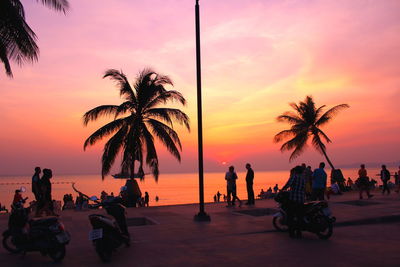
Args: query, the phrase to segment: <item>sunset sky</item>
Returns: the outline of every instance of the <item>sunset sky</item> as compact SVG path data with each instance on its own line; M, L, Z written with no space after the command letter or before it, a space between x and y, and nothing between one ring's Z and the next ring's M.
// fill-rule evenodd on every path
M344 110L328 125L323 129L334 142L328 145L328 153L338 166L363 162L391 163L400 161L400 0L201 0L203 99L205 171L223 171L227 168L222 163L233 164L241 170L246 162L252 162L255 170L273 170L286 169L296 163L306 162L314 166L324 158L311 147L293 163L287 162L291 153L280 153L278 144L273 144L273 136L288 126L275 121L277 116L290 109L288 103L301 101L308 95L312 95L317 105L330 107L347 102L351 109ZM139 71L147 66L171 77L177 89L188 99L188 105L182 109L191 117L191 133L177 127L184 146L181 165L160 146L160 172L195 172L197 168L197 143L194 8L195 0L117 0L109 1L87 0L70 0L71 9L66 16L54 12L31 0L24 0L28 22L39 37L40 57L39 62L19 67L13 63L14 79L7 78L2 64L0 74L0 175L17 174L29 174L35 166L52 168L55 173L100 173L102 143L83 151L83 141L106 120L83 127L81 116L88 110L101 104L118 104L122 102L113 81L101 78L106 69L113 68L121 70L133 81Z

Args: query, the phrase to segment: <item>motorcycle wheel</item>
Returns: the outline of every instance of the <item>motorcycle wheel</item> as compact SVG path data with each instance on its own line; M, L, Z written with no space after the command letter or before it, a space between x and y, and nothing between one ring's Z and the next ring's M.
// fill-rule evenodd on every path
M22 251L22 249L18 248L14 243L12 239L12 236L9 232L7 235L6 233L3 237L2 244L3 242L3 247L8 251L15 254L16 253L18 253Z
M287 225L283 223L284 217L280 216L278 217L273 217L273 225L275 228L277 230L281 232L286 232L288 231L288 227Z
M95 247L96 251L100 258L103 262L110 262L111 260L112 252L105 244L102 240L99 240L95 242Z
M322 223L326 223L327 226L326 227L324 231L316 232L317 236L321 239L326 240L328 239L332 236L333 232L333 224L328 218L324 218L322 222Z
M66 252L66 250L65 245L60 245L53 249L48 252L49 256L53 259L54 262L58 262L62 261L65 256Z

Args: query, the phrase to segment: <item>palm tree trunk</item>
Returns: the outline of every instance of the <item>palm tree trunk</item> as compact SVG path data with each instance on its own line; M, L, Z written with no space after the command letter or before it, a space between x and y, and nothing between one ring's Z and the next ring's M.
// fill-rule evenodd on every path
M335 170L335 168L329 158L324 148L321 147L321 149L328 163L332 169L333 170Z

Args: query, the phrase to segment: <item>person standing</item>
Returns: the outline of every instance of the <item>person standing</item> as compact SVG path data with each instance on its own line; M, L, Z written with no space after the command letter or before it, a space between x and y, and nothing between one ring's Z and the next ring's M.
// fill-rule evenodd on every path
M315 169L313 173L312 190L313 190L312 195L312 199L315 200L324 200L324 194L326 189L327 175L324 169L326 163L322 162L319 164L319 168Z
M304 170L305 182L306 182L305 189L306 199L309 200L311 199L312 195L312 178L313 172L311 168L311 166L307 166Z
M281 189L284 191L289 188L289 200L287 204L287 214L289 233L290 237L295 238L301 238L301 229L298 223L296 223L295 219L297 216L297 222L300 222L302 219L302 213L305 196L305 183L306 183L304 175L304 170L301 166L297 166L291 170L289 179L285 186Z
M221 194L218 190L216 195L217 197L217 202L221 202L220 201Z
M234 206L235 204L235 202L236 198L239 202L239 208L242 204L241 200L237 197L236 186L236 181L238 178L237 174L234 171L234 166L230 166L228 171L225 175L225 179L227 182L227 198L228 206Z
M370 195L369 188L370 185L369 178L367 175L367 171L364 164L361 164L360 168L358 172L359 177L358 179L359 195L359 199L363 199L362 193L365 191L367 193L367 197L370 198L374 195Z
M145 192L144 205L145 207L149 207L149 196L148 192Z
M35 172L33 176L32 177L32 193L34 194L37 204L40 200L41 195L40 192L40 178L41 168L39 167L35 167Z
M390 190L388 186L388 183L390 179L390 172L387 170L386 165L382 165L382 168L380 174L381 179L383 183L383 189L382 194L384 194L386 190L387 192L388 196L390 194Z
M253 186L254 176L254 172L249 163L247 163L245 167L246 167L247 171L246 178L246 184L248 196L248 202L244 204L249 205L254 205L255 203L254 193Z
M43 169L43 175L40 181L40 192L41 196L39 204L37 210L36 216L40 216L43 211L45 211L46 215L55 215L54 210L53 202L51 192L52 194L52 186L50 180L52 177L52 170L50 169Z

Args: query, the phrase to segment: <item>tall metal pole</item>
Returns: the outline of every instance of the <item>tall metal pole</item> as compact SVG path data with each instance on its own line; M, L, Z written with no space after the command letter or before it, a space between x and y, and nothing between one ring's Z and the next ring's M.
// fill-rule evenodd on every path
M196 57L197 79L197 90L198 126L198 144L199 182L199 213L195 215L194 219L197 221L211 221L210 216L205 213L204 208L204 180L203 157L203 145L202 122L202 105L201 82L201 64L200 41L200 19L199 4L199 0L196 0L195 13L196 35Z

